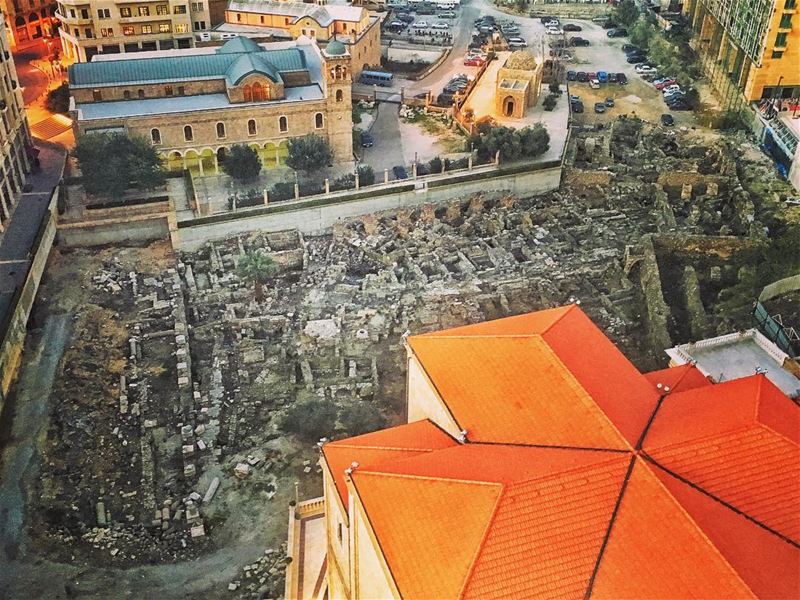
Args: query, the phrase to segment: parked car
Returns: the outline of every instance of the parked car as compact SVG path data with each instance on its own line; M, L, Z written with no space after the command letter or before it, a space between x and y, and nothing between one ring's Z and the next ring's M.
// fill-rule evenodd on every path
M414 23L413 27L416 29L424 29L428 27L428 23L426 21L422 20L423 21L418 21Z
M572 101L571 104L572 112L577 113L583 113L584 111L584 106L582 102L580 101Z
M615 103L614 98L610 97L607 97L604 102L605 106L610 108L615 106Z
M439 13L439 17L445 19L455 19L456 17L456 13L452 11L446 11Z
M431 25L431 29L442 30L449 29L449 24L444 22L436 22Z
M393 166L393 173L396 179L407 179L408 175L406 170L404 166L398 166Z
M628 83L627 77L625 73L617 73L617 83L621 85L624 85Z
M591 79L590 82L590 87L593 89L598 89L600 88L600 84L599 80L595 79Z
M592 79L596 79L597 75L597 73L595 72L587 72L587 77L590 82Z
M627 29L621 28L612 28L607 32L607 36L611 38L624 37L628 35Z
M667 87L671 85L675 85L676 81L671 78L665 78L654 81L654 85L656 89L660 91Z
M618 77L617 73L610 72L609 74L608 72L608 82L611 83L617 83L618 81Z
M604 71L598 71L597 74L597 80L602 84L607 83L608 81L608 73Z
M397 20L401 21L408 24L413 22L415 21L415 17L413 15L409 14L401 14L397 15Z
M558 27L560 26L560 22L558 18L554 17L550 17L546 20L542 21L543 25L546 27L551 26Z
M370 134L366 132L362 132L360 136L360 143L362 148L369 148L373 147L374 143L374 139Z
M666 96L670 95L676 91L680 91L680 87L677 83L672 83L672 84L662 87L661 90L662 94Z
M583 47L590 46L590 41L584 38L578 37L572 37L569 41L569 45L576 47Z
M486 61L486 59L478 55L468 55L464 60L464 66L482 66Z
M576 32L582 31L582 27L578 25L570 23L568 23L563 26L563 30L565 31Z
M667 113L665 113L660 116L660 121L663 126L673 126L674 124L674 119L671 114Z
M416 174L420 176L430 174L430 170L428 166L426 164L417 162L419 163L416 163Z
M512 37L507 40L510 48L526 48L527 44L525 40L519 37Z
M603 29L609 30L617 27L617 25L615 21L609 19L600 24Z
M636 46L632 44L627 43L622 45L622 51L627 54L630 53L641 53L642 51L641 49Z
M564 32L560 28L556 27L547 27L545 31L546 31L546 34L551 35L562 35Z
M567 71L566 76L567 81L576 81L577 75L576 71Z
M443 106L448 106L453 104L454 99L454 95L451 93L442 92L444 93L439 94L436 99L436 103Z
M657 73L657 69L655 67L645 64L639 64L635 66L635 71L640 74L652 74Z
M606 112L606 107L604 103L602 102L598 102L594 104L594 112L598 114L601 114Z
M644 63L647 59L646 55L636 54L631 54L627 56L627 63L631 64L635 64Z
M576 73L576 78L578 82L584 82L588 81L588 78L586 72L580 71Z

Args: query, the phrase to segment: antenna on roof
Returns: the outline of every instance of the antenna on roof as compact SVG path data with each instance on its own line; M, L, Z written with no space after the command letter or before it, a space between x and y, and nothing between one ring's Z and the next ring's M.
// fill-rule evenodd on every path
M661 383L657 383L656 386L657 389L661 390L663 387L663 385Z
M409 337L411 333L410 330L407 329L402 335L402 337L404 340L408 338Z
M463 429L459 433L456 439L457 439L459 443L463 444L467 442L467 430Z
M755 371L755 373L756 375L761 374L766 374L768 371L769 370L765 368L760 366L756 366Z
M664 392L666 393L670 391L670 387L668 386L664 386Z
M352 475L353 471L357 469L360 463L353 461L350 466L344 471L347 476Z

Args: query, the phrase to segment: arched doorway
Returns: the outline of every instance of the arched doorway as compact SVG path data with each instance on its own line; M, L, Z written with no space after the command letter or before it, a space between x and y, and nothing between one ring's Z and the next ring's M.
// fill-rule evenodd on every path
M209 148L207 148L202 151L200 156L200 160L202 164L202 170L205 175L216 175L217 173L215 162L215 154L213 150Z
M170 171L182 171L184 167L183 164L183 158L179 152L170 152L167 158L167 169Z
M509 117L513 116L514 112L514 107L515 105L513 97L509 96L504 99L503 104L503 112L504 116Z

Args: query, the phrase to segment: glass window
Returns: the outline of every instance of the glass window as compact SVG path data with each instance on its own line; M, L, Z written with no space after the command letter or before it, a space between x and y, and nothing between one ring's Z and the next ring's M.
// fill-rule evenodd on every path
M779 28L784 29L790 29L792 26L792 14L783 14L780 21Z
M130 7L121 7L120 9L120 13L121 17L130 17L131 15L131 11Z
M133 26L123 26L123 35L128 36L135 35L135 30Z
M322 128L323 126L323 114L321 113L316 113L315 118L315 127L318 128Z
M156 10L157 14L160 15L165 15L169 14L169 9L168 5L157 5Z
M143 89L139 89L137 93L139 99L140 98L145 98L145 93Z
M101 90L97 89L94 89L92 93L93 95L93 100L96 101L101 101L102 99L102 95Z
M343 91L341 90L336 90L336 92L335 96L336 102L341 102L343 99Z
M88 38L92 38L93 36L93 32L91 28L87 28L83 31L85 32L85 37Z
M288 122L287 117L283 116L282 115L279 119L279 131L284 132L288 131Z
M81 18L84 19L89 19L90 17L89 10L87 9L81 9Z
M178 94L178 95L182 96L185 95L185 87L183 86L178 86L177 90Z
M222 139L226 137L226 133L225 124L219 121L216 125L216 134L218 139Z
M783 51L773 51L771 55L771 58L775 59L779 59L782 58L783 54Z
M141 29L141 33L144 34L151 34L152 32L152 26L150 25L142 25Z
M784 8L785 10L789 10L794 9L796 4L796 0L785 0Z
M168 96L172 96L173 94L173 88L171 85L167 85L166 87L165 85L165 95Z
M149 16L150 14L150 10L148 6L142 6L138 7L138 15L141 16Z
M193 131L191 126L188 125L184 127L184 135L185 141L189 142L193 141Z
M175 27L175 32L178 33L186 33L188 28L189 27L185 24L176 24Z
M131 98L131 94L129 90L124 90L123 95L124 99L129 99Z
M785 33L778 33L776 37L775 46L780 47L782 48L786 46L786 42L787 40L788 34L784 32Z
M186 5L176 5L173 10L174 14L186 14L187 10L185 9L187 9Z
M161 135L159 129L155 128L154 127L151 131L151 137L152 143L156 144L160 144L161 142Z
M159 24L159 32L162 33L168 33L172 30L171 29L170 23L163 23Z
M254 119L250 119L249 121L248 119L248 134L251 135L256 135L257 131L257 127L256 122Z

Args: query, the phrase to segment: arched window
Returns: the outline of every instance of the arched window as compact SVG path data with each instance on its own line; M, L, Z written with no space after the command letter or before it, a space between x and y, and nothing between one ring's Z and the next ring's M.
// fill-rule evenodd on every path
M184 135L185 141L189 142L193 141L193 131L191 126L188 125L184 127Z
M152 142L154 144L161 144L161 137L160 130L156 128L152 128L150 133Z
M315 116L315 127L318 129L322 128L324 124L323 118L323 114L318 112Z
M248 134L251 135L256 135L257 131L257 127L256 122L254 119L250 119L247 126L248 128Z
M244 101L247 102L251 102L253 99L253 91L251 86L246 84L243 88Z
M139 89L137 93L139 99L140 98L145 98L145 93L143 89Z
M123 96L126 100L131 98L131 94L129 90L124 90L123 92Z
M288 130L288 122L287 117L283 116L282 115L279 119L279 130L282 132L287 132Z
M218 139L222 139L226 137L226 133L225 124L219 121L216 125L216 134Z
M341 90L336 90L335 98L336 102L341 102L343 99L343 91Z
M259 82L255 82L252 86L252 101L262 101L266 100L266 95L265 88Z
M22 27L26 26L26 22L24 17L20 16L17 16L15 20L15 26L18 27Z

